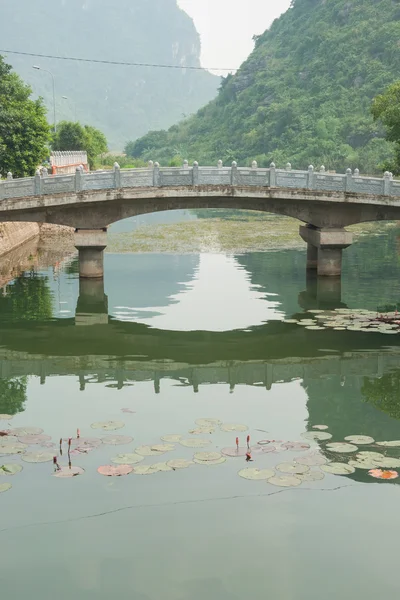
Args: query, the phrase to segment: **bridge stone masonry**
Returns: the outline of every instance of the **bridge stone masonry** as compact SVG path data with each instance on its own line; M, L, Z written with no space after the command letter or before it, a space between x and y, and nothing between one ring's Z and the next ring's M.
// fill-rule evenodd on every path
M14 180L10 172L5 181L0 182L0 222L17 221L61 224L74 227L76 231L76 246L79 252L81 278L100 278L104 275L103 256L107 243L107 229L110 224L129 217L154 212L181 209L213 208L254 210L292 217L301 220L300 235L307 244L307 268L316 271L319 276L339 277L341 273L342 251L352 243L352 234L344 228L355 223L388 220L400 220L400 183L387 171L382 178L360 176L358 169L341 174L327 172L323 166L317 171L311 165L307 171L293 170L289 162L284 169L279 169L272 163L269 168L259 168L255 161L251 167L240 168L235 161L227 168L219 161L215 167L200 167L196 161L191 167L186 160L181 167L161 168L158 163L150 162L147 168L133 169L121 169L116 162L112 171L85 172L82 166L78 167L75 174L49 176L45 169L36 173L35 177Z

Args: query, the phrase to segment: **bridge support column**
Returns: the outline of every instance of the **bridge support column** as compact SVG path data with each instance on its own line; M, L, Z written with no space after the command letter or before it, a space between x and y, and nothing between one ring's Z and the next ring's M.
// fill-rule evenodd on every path
M104 250L107 245L107 233L106 229L96 230L91 230L77 229L75 232L75 246L79 252L79 274L80 278L103 278L104 274Z
M308 243L307 262L307 268L316 268L318 276L325 277L340 277L342 269L342 251L353 243L353 234L343 229L319 229L308 226L300 226L300 235L304 241ZM317 253L316 267L310 267L315 260L315 249ZM314 249L314 251L309 250L311 245Z

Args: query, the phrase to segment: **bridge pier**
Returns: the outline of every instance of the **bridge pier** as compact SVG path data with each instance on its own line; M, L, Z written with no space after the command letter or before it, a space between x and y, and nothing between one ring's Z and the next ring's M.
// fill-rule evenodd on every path
M321 229L308 225L306 226L300 226L300 235L307 244L307 269L316 269L318 276L325 277L340 277L342 269L342 251L353 243L353 234L343 229Z
M109 320L108 313L108 299L104 291L104 280L100 278L93 279L85 278L81 278L79 282L79 294L76 311L75 320L75 324L79 326L104 325L108 325Z
M75 234L75 246L79 252L79 274L80 278L103 278L104 274L104 250L107 246L107 229L94 230L76 229Z

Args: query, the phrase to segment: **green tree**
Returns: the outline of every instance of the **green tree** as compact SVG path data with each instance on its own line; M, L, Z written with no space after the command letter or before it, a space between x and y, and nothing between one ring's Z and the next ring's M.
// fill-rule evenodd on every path
M31 88L23 83L17 74L12 72L11 67L5 63L3 57L0 56L0 172L4 177L9 170L16 177L33 176L36 169L49 153L47 144L50 140L50 128L46 118L46 110L41 99L35 101L31 99Z
M27 377L16 377L9 379L0 378L0 413L3 414L13 415L24 410L24 404L27 398L26 394L27 388Z
M385 168L392 171L396 174L400 174L400 80L387 87L383 94L378 95L374 100L372 106L372 112L374 119L381 122L384 126L386 130L387 139L395 144L395 154L394 159L385 163Z
M62 121L58 124L57 131L54 137L52 145L53 150L60 151L77 151L81 150L87 152L89 164L92 169L96 166L96 160L99 155L107 152L108 148L106 137L101 131L89 125L82 125L77 122Z
M0 309L1 319L6 322L25 321L40 321L52 319L52 294L48 284L48 278L38 275L36 272L32 271L17 278L9 288L6 296L0 296Z

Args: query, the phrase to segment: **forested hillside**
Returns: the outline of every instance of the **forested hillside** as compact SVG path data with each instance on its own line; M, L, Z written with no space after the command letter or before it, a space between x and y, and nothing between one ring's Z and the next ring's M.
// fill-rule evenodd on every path
M16 2L3 2L0 23L0 50L14 50L28 53L79 57L101 60L199 66L200 39L192 21L187 14L178 8L176 0L120 0L116 2L108 0L19 0ZM49 122L53 119L52 81L49 74L32 69L33 64L49 70L55 75L58 120L76 120L90 124L104 131L113 149L122 149L127 141L144 134L151 129L166 127L192 113L215 96L219 82L218 78L204 71L106 65L55 60L10 54L6 54L6 59L33 89L36 95L42 95L49 110Z
M297 168L306 168L311 163L317 166L323 164L328 168L342 170L347 167L358 167L364 172L376 172L380 163L391 156L393 146L384 140L384 133L380 125L373 122L370 111L372 98L400 76L400 0L293 0L292 7L271 25L270 29L257 38L254 51L236 74L224 79L217 97L195 115L172 127L168 132L153 133L129 146L132 155L168 162L175 154L205 164L219 160L248 162L256 158L262 166L274 160L279 166L289 161Z

